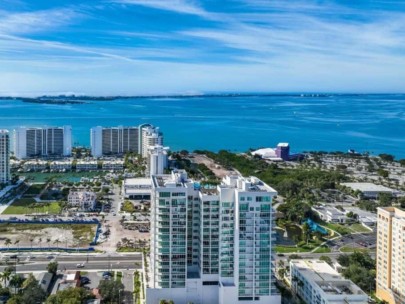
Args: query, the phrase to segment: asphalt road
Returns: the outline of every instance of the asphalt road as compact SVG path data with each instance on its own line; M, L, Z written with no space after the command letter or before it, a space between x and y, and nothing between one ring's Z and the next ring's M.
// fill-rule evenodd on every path
M19 262L17 265L17 271L40 271L45 270L50 261L57 261L59 265L60 270L81 270L102 270L115 269L119 270L126 269L138 269L141 267L137 265L142 262L142 255L120 256L93 256L89 255L65 256L60 256L44 255L42 256L33 256L29 259L25 256L19 256ZM84 263L84 268L77 268L77 264ZM7 266L0 266L0 272ZM9 260L11 265L13 265L12 260Z

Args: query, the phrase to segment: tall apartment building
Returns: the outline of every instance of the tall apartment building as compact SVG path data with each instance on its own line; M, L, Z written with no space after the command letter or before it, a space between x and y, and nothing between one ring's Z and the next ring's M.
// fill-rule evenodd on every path
M139 131L138 127L125 127L121 126L115 127L105 127L98 126L90 129L91 145L91 150L93 157L100 157L106 155L114 155L123 154L127 152L138 152L139 148Z
M71 126L65 126L61 127L30 128L20 127L14 130L14 152L16 157L20 159L31 158L35 157L70 156L72 148L72 137L71 133L72 129Z
M199 304L281 303L281 298L275 289L272 265L272 248L274 240L272 198L276 195L276 191L255 177L244 178L239 176L226 176L220 185L212 187L203 186L189 179L185 170L173 171L171 175L152 175L151 210L151 241L150 284L147 290L147 303L154 304L164 299L180 304L192 303Z
M162 174L164 173L164 169L166 169L168 164L168 154L169 148L158 145L154 146L150 146L148 149L147 165L148 175L152 176L153 175L157 175Z
M8 183L10 180L10 160L9 141L10 143L9 132L6 130L0 130L0 184L4 183Z
M149 124L139 125L139 152L137 152L145 158L148 156L148 149L150 146L163 145L163 135L160 131L158 127L155 127Z
M390 304L399 304L405 303L405 216L405 211L392 207L378 208L377 231L377 253L376 257L377 271L377 277L376 281L377 285L376 292L376 296L381 299L386 301Z

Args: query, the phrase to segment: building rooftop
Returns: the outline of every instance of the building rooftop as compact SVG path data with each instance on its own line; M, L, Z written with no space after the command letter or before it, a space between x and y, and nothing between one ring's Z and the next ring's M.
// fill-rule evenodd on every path
M344 216L345 216L345 213L334 207L326 206L323 205L319 206L315 206L311 208L314 209L324 214L328 214L333 217Z
M164 188L183 187L185 183L193 182L192 180L188 179L187 171L183 170L173 170L171 174L154 175L152 176L152 180L154 187L159 188Z
M264 158L277 158L277 156L276 152L274 148L263 148L252 152L252 155L259 155Z
M220 186L222 188L234 188L240 191L259 192L271 192L275 194L277 193L277 191L256 177L250 176L252 177L244 177L236 175L229 175L224 177Z
M341 185L352 188L354 190L358 190L362 192L394 192L394 190L390 188L381 185L377 185L372 183L359 183L353 182L355 183L342 183Z
M151 178L127 178L129 179L125 179L124 184L126 186L142 186L147 185L151 186L152 180L151 182Z
M366 294L355 284L351 281L343 278L337 271L333 269L330 265L323 261L315 260L292 260L290 263L297 267L303 277L308 281L313 282L320 287L323 292L327 295L339 295L343 296L354 295L361 295L366 296Z
M378 212L382 211L390 213L390 215L395 217L398 218L405 219L405 210L399 209L401 208L391 207L379 207L378 210Z

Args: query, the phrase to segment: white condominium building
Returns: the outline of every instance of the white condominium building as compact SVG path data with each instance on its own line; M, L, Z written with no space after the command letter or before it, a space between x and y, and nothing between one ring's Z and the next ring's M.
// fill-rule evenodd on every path
M79 210L84 211L91 210L95 208L96 200L96 195L94 192L84 191L71 191L68 196L68 201L69 205L73 207L77 207Z
M10 143L9 133L7 130L0 130L0 184L8 183L10 180L10 160L9 141Z
M29 128L24 127L20 127L14 130L14 152L16 157L20 159L42 157L52 157L71 156L72 144L71 126L64 126L62 127Z
M274 286L272 263L272 249L274 240L272 198L276 195L276 191L255 177L244 178L239 176L226 176L219 186L203 186L189 179L185 171L178 170L169 175L152 175L151 212L151 245L150 282L146 298L148 304L155 304L162 300L172 300L177 304L193 303L198 304L234 304L241 303L276 304L281 303L281 298Z
M290 280L292 291L303 299L305 303L316 304L368 304L368 298L367 294L351 281L346 279L342 278L340 274L324 261L316 260L290 260Z
M103 127L100 126L92 128L90 131L91 143L91 151L93 157L99 157L109 155L116 155L123 154L127 152L138 152L139 148L139 132L138 127L125 127L121 126L115 127Z
M148 150L150 146L163 145L163 135L160 131L159 128L148 124L144 124L146 125L140 125L139 128L140 143L139 144L139 151L138 153L143 156L142 157L146 158L148 155Z
M76 170L77 172L84 171L97 171L99 167L98 161L96 160L78 160L76 163Z
M377 274L376 285L377 283L376 296L382 300L386 301L390 304L401 304L405 303L405 216L405 211L394 207L388 207L384 208L378 208L377 231L377 252L376 256Z
M164 173L164 169L166 169L168 164L168 154L169 148L158 145L154 146L149 146L148 150L147 165L147 169L150 176L155 175L163 174Z

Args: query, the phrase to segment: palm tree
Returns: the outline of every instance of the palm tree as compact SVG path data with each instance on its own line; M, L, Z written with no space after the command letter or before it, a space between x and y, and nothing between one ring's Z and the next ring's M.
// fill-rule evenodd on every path
M19 251L19 244L20 240L15 240L14 244L17 245L18 245L18 253Z
M40 248L42 248L41 244L42 242L42 238L39 238L38 243L39 241Z
M60 243L59 239L56 239L54 242L55 245L56 243L57 247L58 249L59 247L59 243Z
M8 237L5 241L5 244L8 248L9 251L9 245L12 243L10 239Z
M7 281L10 279L12 271L11 273L11 270L9 268L5 268L3 272L2 274L1 272L1 277L4 283L4 287L5 286Z
M22 277L16 274L15 274L11 277L9 285L13 286L15 289L15 294L18 287L18 289L21 287L24 280Z
M31 238L30 240L31 246L31 251L33 247L33 244L34 238Z
M51 240L50 238L47 238L46 243L47 241L47 245L49 248L49 242L50 244Z

